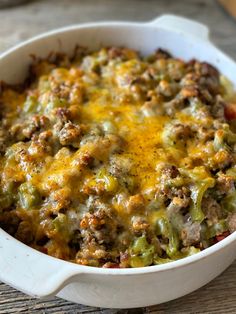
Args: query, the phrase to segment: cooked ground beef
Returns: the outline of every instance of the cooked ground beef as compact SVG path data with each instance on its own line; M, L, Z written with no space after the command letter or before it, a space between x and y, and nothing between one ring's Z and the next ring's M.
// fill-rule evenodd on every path
M60 131L59 134L59 141L62 146L65 146L70 145L74 147L79 147L80 143L79 141L81 136L82 130L81 132L81 127L70 122L67 122Z
M199 243L200 239L200 234L201 228L200 223L196 222L194 223L186 223L181 231L181 237L184 246L190 246L194 244Z
M222 210L220 205L216 200L211 197L207 197L202 199L202 208L205 214L207 220L206 221L209 226L216 224L222 216Z

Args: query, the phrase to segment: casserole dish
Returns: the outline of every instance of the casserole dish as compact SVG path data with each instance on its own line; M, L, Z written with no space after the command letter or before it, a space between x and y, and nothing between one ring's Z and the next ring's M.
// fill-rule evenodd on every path
M207 283L225 269L235 259L235 233L217 244L193 256L164 265L135 269L102 269L76 265L47 256L35 251L14 239L0 229L0 240L1 256L0 260L1 280L28 294L39 297L45 297L56 294L66 299L76 302L94 306L123 308L145 306L164 302L181 296L194 290ZM10 83L19 83L25 78L30 59L28 55L33 54L40 57L46 57L50 52L55 51L71 54L76 44L95 49L101 46L126 46L147 54L159 47L166 49L176 56L187 60L193 58L210 62L232 81L235 68L234 62L227 57L209 42L207 27L182 18L171 16L163 16L149 23L124 23L112 22L69 27L40 36L21 45L3 54L0 61L1 73L0 79Z

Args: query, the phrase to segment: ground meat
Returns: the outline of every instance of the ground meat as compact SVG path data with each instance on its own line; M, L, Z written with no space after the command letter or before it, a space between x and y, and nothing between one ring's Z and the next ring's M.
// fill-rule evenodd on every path
M2 128L0 126L0 155L5 153L5 151L7 147L6 142L7 141L9 136L8 137L8 132Z
M163 186L158 188L157 189L156 194L156 198L159 199L161 199L164 203L169 205L171 201L174 197L180 198L186 202L186 203L190 201L190 197L191 193L189 188L187 187L181 187L179 188L175 187Z
M117 155L113 155L110 159L110 167L109 172L116 177L122 177L128 174L132 167L132 163L131 159L122 157L122 156Z
M189 246L199 242L200 240L200 229L201 231L200 223L197 222L193 223L188 222L188 223L185 224L181 232L181 237L184 246Z
M228 102L225 104L224 111L225 118L231 125L233 128L233 129L235 133L235 128L234 123L230 123L235 121L236 117L236 105L235 101L233 102Z
M217 70L209 64L205 63L201 63L195 60L189 62L187 69L187 73L186 76L182 78L181 83L183 85L183 89L181 90L180 97L186 98L193 97L197 97L204 102L212 105L214 104L215 96L221 92L221 89L219 79L219 74Z
M91 153L93 157L99 160L104 160L104 158L107 158L111 156L111 154L118 153L121 149L125 142L123 138L118 135L111 134L107 134L106 136L102 138L100 137L97 138L97 141L93 140L94 145L93 146L92 153Z
M195 62L195 66L196 70L200 72L201 75L206 76L216 77L218 80L219 76L219 73L217 69L212 65L208 63L204 62L198 63L200 62Z
M216 188L215 193L216 191L217 195L221 197L231 193L234 191L235 191L234 178L231 176L225 175L226 174L222 173L223 172L219 173L217 178L216 181Z
M98 266L99 264L99 260L101 259L105 260L109 257L109 253L107 251L105 246L97 243L95 239L89 237L89 235L88 234L89 241L83 244L83 242L80 249L76 255L76 262L83 265Z
M226 121L225 116L225 103L220 95L218 95L214 104L211 108L212 108L211 111L212 116L218 119L220 120L218 121L224 122Z
M167 165L169 164L165 165L164 165L161 172L162 172L162 177L163 181L171 178L171 179L175 178L180 174L179 171L176 166L172 165Z
M50 130L46 131L44 131L39 134L38 137L39 141L50 141L52 139L53 135L52 131Z
M203 87L207 88L210 92L214 94L218 94L219 92L220 86L219 77L219 73L217 69L208 63L204 62L200 62L196 60L191 60L188 64L188 71L191 73L195 73L196 75L196 79L195 81L200 84L201 87Z
M164 113L164 108L161 104L161 101L160 96L159 96L154 92L150 93L149 92L148 99L150 99L146 101L141 108L141 110L144 116L147 117L163 115Z
M181 97L177 97L174 99L164 103L163 106L167 115L172 117L177 111L181 110L186 107L185 101Z
M108 262L104 264L103 267L104 268L120 268L119 264L117 263Z
M9 131L12 139L13 138L19 140L31 139L34 135L38 134L40 131L48 129L50 126L50 121L46 116L42 115L36 115L27 120L23 123L17 123L12 126Z
M108 56L108 60L111 60L119 58L119 59L124 61L127 60L134 58L136 58L138 55L139 54L135 51L130 49L118 47L109 47L107 51Z
M232 234L235 230L236 232L236 213L232 213L231 215L230 213L227 219L227 221L229 228L229 230Z
M227 151L222 149L223 150L219 150L212 159L211 166L214 170L222 170L228 167L232 164L233 160L233 156Z
M46 129L50 126L50 121L46 116L42 115L34 115L27 123L23 129L22 127L22 135L26 138L30 138L36 133Z
M195 62L195 67L194 65L195 70L200 76L200 77L199 81L200 85L205 87L213 94L218 94L220 89L219 74L218 70L214 67L208 63L204 62L200 63L199 62Z
M190 86L186 86L182 88L179 94L179 97L183 99L187 99L192 97L196 97L200 95L199 94L198 87L195 85L188 85Z
M214 138L214 134L215 134L214 130L206 128L204 125L204 127L202 126L203 127L198 127L197 130L193 130L196 131L196 136L197 134L198 139L204 142L206 142L210 140L213 140Z
M149 224L145 218L140 216L133 216L132 219L132 230L135 234L139 235L140 234L148 229L150 225Z
M181 179L179 170L178 170L176 166L169 164L161 164L156 169L159 174L160 171L159 179L161 184L158 187L156 193L156 197L157 199L161 199L165 204L169 205L174 198L176 198L176 204L181 202L183 204L187 204L182 207L187 207L188 202L189 204L190 196L190 191L187 187L181 186L176 188L173 182L176 178L177 178ZM172 205L174 206L174 202Z
M124 54L124 52L122 48L113 47L109 49L108 52L108 58L112 60L112 59L121 58L121 59L125 57Z
M67 108L63 108L61 107L56 109L56 114L60 121L67 122L68 122L68 119L69 121L71 117L71 113L69 109Z
M207 197L203 198L202 203L202 209L205 214L207 221L208 226L212 226L214 224L218 222L218 221L222 216L222 212L220 204L219 203L218 204L216 200L209 196L210 197Z
M173 124L171 128L172 134L174 134L175 139L178 140L187 140L192 135L192 131L190 127L190 126L179 123L175 123L177 124Z
M87 167L92 168L94 165L94 158L90 153L85 151L85 152L82 153L76 161L77 166L78 165L81 165L83 167Z
M52 144L51 146L50 140L52 137L52 132L50 131L46 131L41 133L40 134L37 138L37 136L33 137L30 145L28 151L29 155L32 156L36 157L43 156L46 154L44 153L51 154L53 150Z
M93 208L94 213L86 213L80 223L81 232L81 236L83 240L83 243L90 243L93 239L99 244L112 244L117 237L117 230L118 222L115 218L115 213L112 212L111 208L104 204L100 204L100 201L95 201L94 205L99 207Z
M174 197L170 204L168 205L167 210L167 214L170 216L175 213L179 212L180 210L185 208L189 206L190 202L190 198L188 197L181 198L179 197Z
M69 187L65 187L54 191L50 194L49 200L52 205L51 204L50 210L53 214L57 214L60 212L64 212L68 209L71 202L70 195L71 197L71 190Z
M71 122L67 122L60 131L59 134L59 140L61 145L65 146L70 145L74 147L79 147L80 144L80 140L82 133L81 127Z
M60 83L53 79L51 82L51 87L54 95L55 95L61 100L68 100L70 93L71 88L70 84L61 82Z
M157 92L164 96L168 98L171 97L175 96L178 91L178 85L174 83L169 83L169 82L165 80L161 80L157 88Z

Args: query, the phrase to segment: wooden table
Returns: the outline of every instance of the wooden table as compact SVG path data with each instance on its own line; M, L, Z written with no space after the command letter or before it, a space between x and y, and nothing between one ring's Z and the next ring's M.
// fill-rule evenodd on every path
M211 28L212 40L231 56L236 58L236 22L225 13L217 4L214 0L184 0L180 1L170 0L148 0L146 1L140 0L42 0L40 1L34 1L26 5L2 10L0 12L0 52L11 46L34 35L50 29L66 25L90 21L107 20L130 20L147 21L161 14L168 12L181 15L198 20L206 24ZM52 298L46 301L34 299L23 294L4 284L0 283L0 313L72 313L132 313L136 314L143 313L220 313L224 314L229 313L236 313L236 261L232 266L216 279L206 286L193 293L180 299L163 304L146 308L129 310L118 310L94 308L71 303L58 298Z

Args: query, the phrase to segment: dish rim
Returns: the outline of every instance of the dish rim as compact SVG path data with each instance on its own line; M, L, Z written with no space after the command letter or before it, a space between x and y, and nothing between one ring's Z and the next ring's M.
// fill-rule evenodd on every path
M80 274L92 273L93 274L97 273L107 275L125 275L144 274L148 273L161 272L172 269L174 270L197 262L200 260L212 255L215 253L220 252L220 250L234 242L236 243L236 232L231 234L221 241L216 243L209 247L199 252L187 257L162 264L142 267L130 268L105 268L99 267L89 266L78 264L73 262L60 259L39 251L29 246L18 240L0 228L0 237L5 237L5 240L9 242L10 240L12 245L17 245L20 249L20 245L27 255L25 256L34 255L35 257L38 255L43 258L50 259L53 261L69 266L73 272L73 275Z

